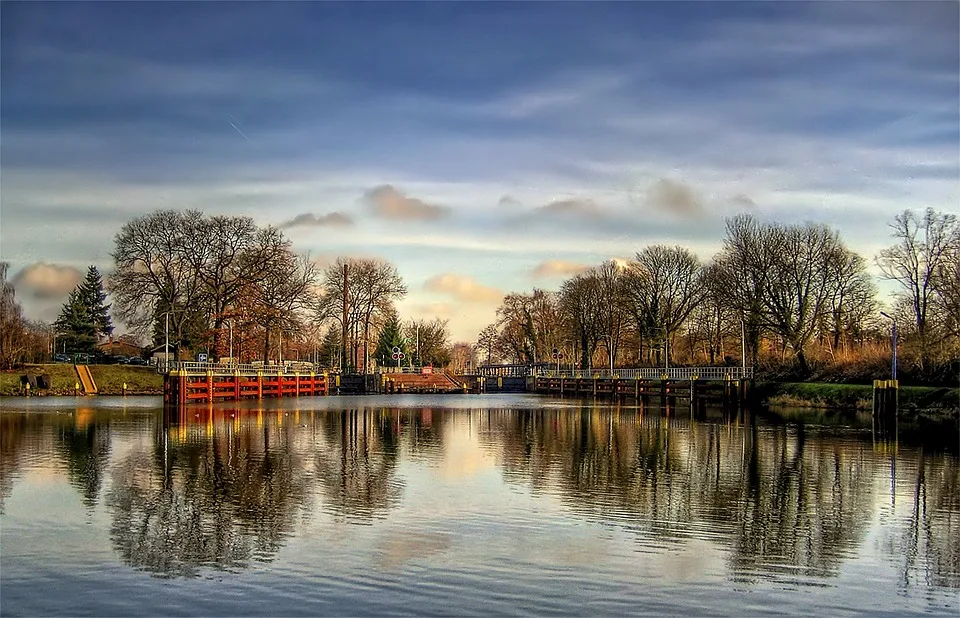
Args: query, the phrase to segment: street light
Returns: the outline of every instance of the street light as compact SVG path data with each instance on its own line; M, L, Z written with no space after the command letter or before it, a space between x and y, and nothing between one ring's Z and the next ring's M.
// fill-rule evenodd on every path
M165 322L165 332L164 355L164 372L167 373L169 366L169 318L170 312L164 312Z
M231 362L233 362L233 321L232 319L228 321L229 329L229 357L231 358Z
M892 359L891 370L891 378L896 381L897 377L897 330L896 319L882 311L879 314L887 318L892 321L891 334Z
M669 334L668 330L666 326L663 327L665 336L664 341L664 352L665 372L669 374Z

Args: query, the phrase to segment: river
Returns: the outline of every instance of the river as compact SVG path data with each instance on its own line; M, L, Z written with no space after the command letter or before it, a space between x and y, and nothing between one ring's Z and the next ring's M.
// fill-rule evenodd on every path
M366 615L424 614L569 615L960 614L960 464L956 455L843 426L772 424L746 416L728 418L714 411L698 421L681 412L515 395L412 396L326 397L205 405L165 415L157 398L116 397L3 399L0 425L0 615Z

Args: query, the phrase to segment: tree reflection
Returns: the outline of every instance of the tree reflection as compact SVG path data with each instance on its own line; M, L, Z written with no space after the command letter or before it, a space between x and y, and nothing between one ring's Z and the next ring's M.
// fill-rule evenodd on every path
M177 421L157 425L152 453L132 452L114 467L107 502L112 514L111 537L118 552L126 563L164 577L187 577L197 575L200 567L235 569L247 566L250 561L270 561L292 532L298 512L307 507L308 479L303 463L305 459L295 443L295 426L277 415L235 410L208 410L191 416L192 411L181 415Z
M98 416L93 408L78 408L74 414L73 424L63 423L57 427L57 448L65 462L70 483L81 493L85 505L91 508L96 505L106 468L109 462L111 440L109 415Z
M500 433L508 477L528 479L533 487L556 492L572 511L605 521L615 521L641 533L640 539L653 538L658 543L683 543L692 533L729 547L732 569L735 579L835 575L843 558L851 554L864 536L871 517L872 479L881 466L869 452L869 445L859 441L807 440L803 427L760 427L752 423L705 423L638 413L634 410L583 405L579 409L556 411L520 411L500 417L513 427Z
M402 484L395 478L400 452L400 411L384 408L377 410L349 410L322 416L324 445L316 451L315 462L317 477L323 489L327 507L336 518L355 523L366 523L385 516L387 511L399 502L402 492Z

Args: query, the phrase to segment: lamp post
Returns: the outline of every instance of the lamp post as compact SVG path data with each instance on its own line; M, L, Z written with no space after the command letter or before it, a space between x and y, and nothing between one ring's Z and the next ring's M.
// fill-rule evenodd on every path
M228 322L229 328L229 357L231 358L231 362L233 362L233 321L232 319Z
M881 311L879 314L891 320L892 325L891 328L891 343L892 351L891 374L891 378L896 381L897 377L897 329L896 320L885 312Z
M669 374L669 333L666 326L663 327L665 336L664 341L664 353L665 373Z
M164 356L164 372L166 373L169 369L169 319L170 311L164 312L165 321L165 325Z

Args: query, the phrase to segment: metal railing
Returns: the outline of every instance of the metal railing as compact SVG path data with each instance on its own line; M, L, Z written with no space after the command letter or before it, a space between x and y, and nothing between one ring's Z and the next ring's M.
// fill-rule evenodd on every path
M664 368L632 368L614 369L612 375L620 379L663 380L686 381L697 379L702 380L729 380L752 379L754 374L753 367L678 367ZM586 379L601 378L611 378L610 368L588 370L550 369L540 367L530 375L542 377L582 378Z
M239 363L193 362L179 361L181 362L159 363L158 368L159 373L166 373L174 370L195 375L205 375L209 372L215 375L233 375L237 372L241 375L273 374L280 373L290 374L297 373L304 374L324 372L324 367L306 362L264 363Z

